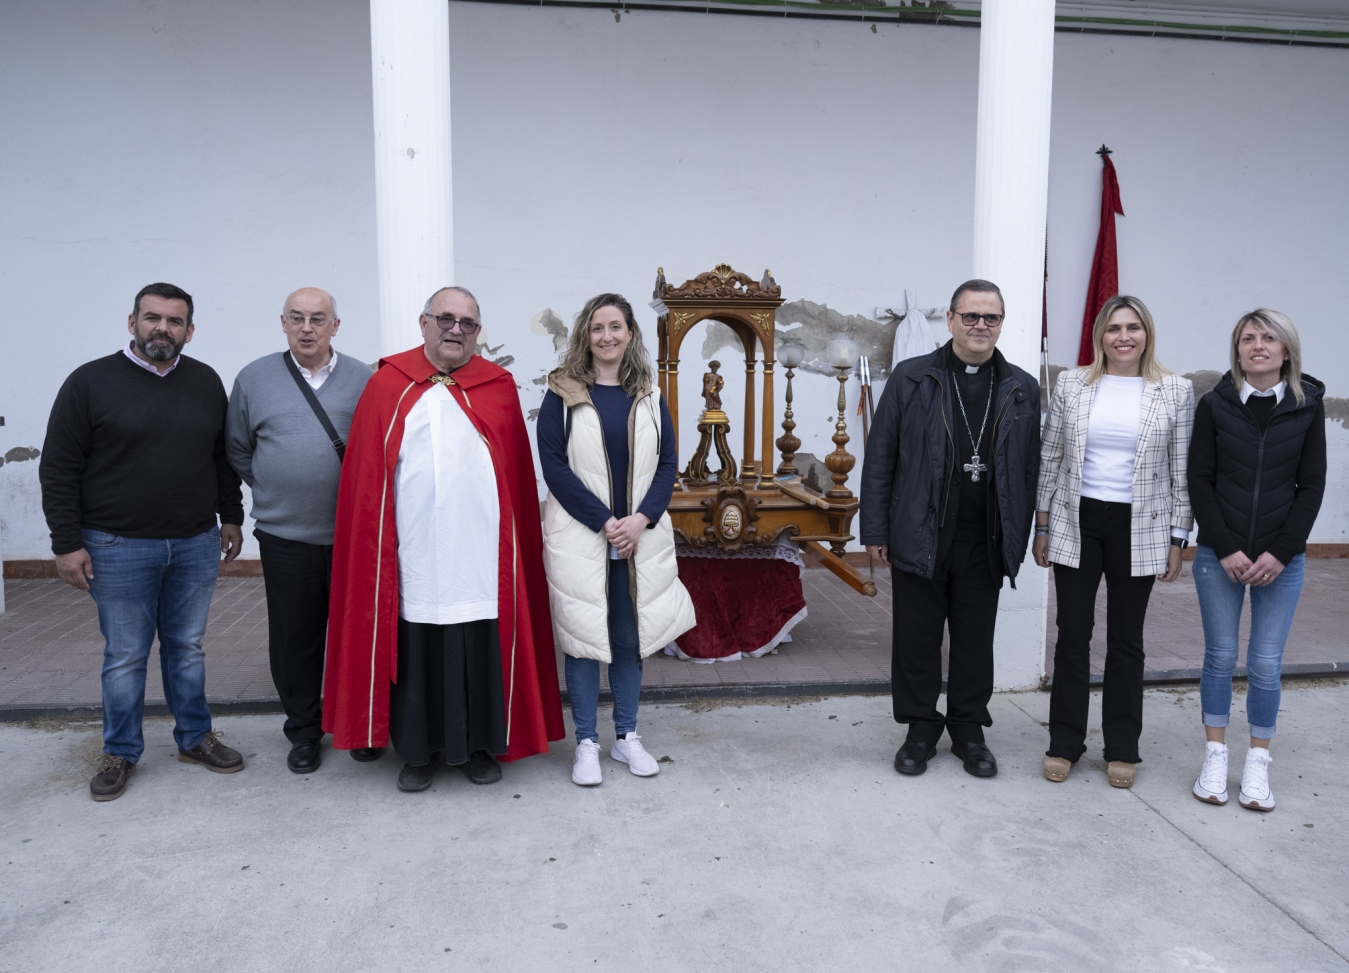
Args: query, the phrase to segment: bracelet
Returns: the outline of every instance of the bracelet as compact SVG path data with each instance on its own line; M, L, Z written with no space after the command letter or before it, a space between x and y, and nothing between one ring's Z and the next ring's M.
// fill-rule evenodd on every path
M1050 529L1048 525L1040 525L1036 524L1034 528L1034 536L1046 536L1050 533Z

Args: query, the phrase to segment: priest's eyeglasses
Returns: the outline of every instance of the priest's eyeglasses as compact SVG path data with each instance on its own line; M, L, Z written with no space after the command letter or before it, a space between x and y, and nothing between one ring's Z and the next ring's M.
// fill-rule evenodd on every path
M443 331L451 331L457 323L462 334L467 335L475 333L481 327L480 322L468 317L458 318L452 315L446 314L433 317L439 328Z
M989 313L983 314L972 312L952 312L968 328L975 328L982 319L990 330L1000 327L1005 315L1001 313Z

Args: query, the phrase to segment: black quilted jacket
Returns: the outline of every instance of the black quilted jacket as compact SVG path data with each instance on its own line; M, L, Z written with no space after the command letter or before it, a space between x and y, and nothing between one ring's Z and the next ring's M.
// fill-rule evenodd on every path
M1251 411L1242 402L1230 372L1197 405L1188 463L1188 478L1191 501L1200 530L1195 542L1209 546L1220 559L1241 549L1252 561L1267 550L1285 565L1304 550L1322 500L1327 473L1323 382L1303 375L1304 404L1299 405L1291 392L1285 394L1262 430Z

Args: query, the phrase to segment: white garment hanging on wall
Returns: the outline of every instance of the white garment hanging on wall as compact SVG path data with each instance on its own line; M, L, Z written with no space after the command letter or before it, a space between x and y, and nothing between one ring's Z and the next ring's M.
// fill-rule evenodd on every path
M926 316L917 304L916 291L905 289L905 312L896 329L892 358L892 369L904 360L931 353L937 346L929 323Z

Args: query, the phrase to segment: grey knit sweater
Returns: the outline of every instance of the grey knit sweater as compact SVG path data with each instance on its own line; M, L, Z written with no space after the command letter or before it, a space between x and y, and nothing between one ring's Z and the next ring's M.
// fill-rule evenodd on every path
M252 516L262 531L290 540L319 545L332 545L336 504L341 465L332 444L286 366L282 353L271 354L250 363L238 374L229 403L226 428L228 459L252 491ZM339 355L333 371L315 394L341 438L346 439L358 400L372 372L366 364L347 355Z

